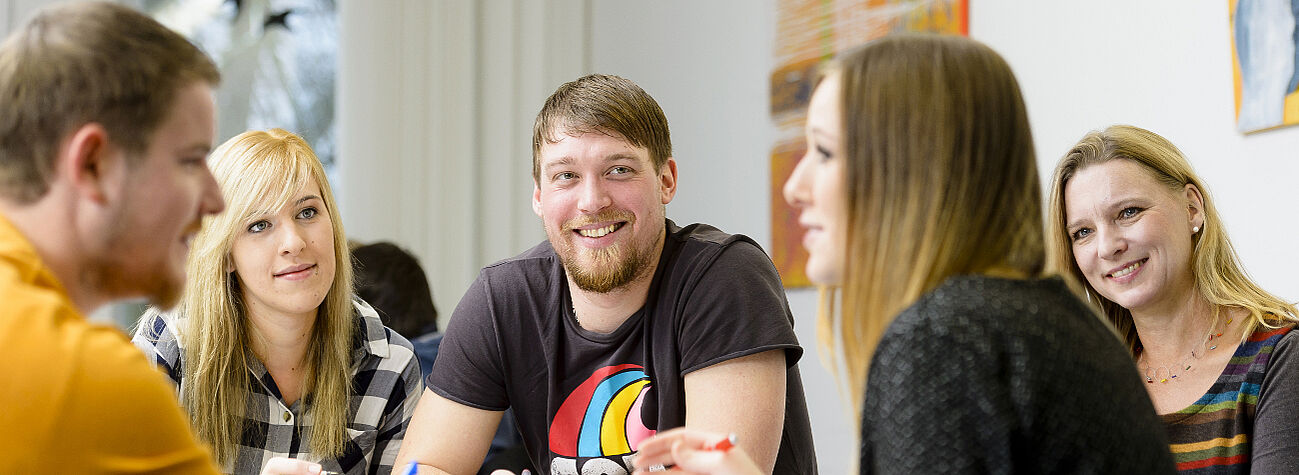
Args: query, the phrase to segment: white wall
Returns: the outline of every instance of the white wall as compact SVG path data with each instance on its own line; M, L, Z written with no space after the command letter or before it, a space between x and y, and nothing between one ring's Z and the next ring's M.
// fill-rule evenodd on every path
M0 0L0 26L6 35L16 27L26 20L38 9L46 5L54 3L54 0Z

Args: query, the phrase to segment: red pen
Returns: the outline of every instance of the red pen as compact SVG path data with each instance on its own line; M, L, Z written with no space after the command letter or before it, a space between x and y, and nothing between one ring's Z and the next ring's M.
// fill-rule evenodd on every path
M730 433L726 438L710 445L704 447L703 450L708 451L715 451L726 452L735 446L737 439L736 435L734 433ZM652 472L660 472L665 471L672 466L671 465L655 464L647 467L647 471Z
M736 435L733 433L728 434L727 438L713 444L705 448L705 450L714 451L720 451L725 452L730 450L735 445L736 439Z

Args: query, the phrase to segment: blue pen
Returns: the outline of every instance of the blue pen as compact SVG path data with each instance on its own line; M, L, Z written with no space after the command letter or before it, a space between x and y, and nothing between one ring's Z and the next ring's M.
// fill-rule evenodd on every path
M419 463L415 461L411 461L407 466L402 475L417 475Z

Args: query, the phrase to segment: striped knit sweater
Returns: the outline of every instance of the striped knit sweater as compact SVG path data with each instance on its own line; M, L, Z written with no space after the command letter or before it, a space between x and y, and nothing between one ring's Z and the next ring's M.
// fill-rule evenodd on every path
M1261 328L1239 346L1226 368L1204 396L1183 410L1161 416L1167 428L1170 445L1178 470L1185 474L1249 474L1253 463L1254 473L1296 473L1299 468L1299 451L1294 450L1299 441L1294 435L1299 429L1299 394L1295 387L1299 377L1291 376L1299 370L1291 360L1298 332L1287 338L1293 326L1277 329Z

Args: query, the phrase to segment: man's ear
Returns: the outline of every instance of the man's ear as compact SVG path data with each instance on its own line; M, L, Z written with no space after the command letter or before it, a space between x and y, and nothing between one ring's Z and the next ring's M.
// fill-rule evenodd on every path
M659 170L662 202L665 205L670 203L674 197L677 186L678 171L674 158L668 157L665 162Z
M540 199L541 200L539 183L534 179L534 192L532 196L532 208L535 214L542 218L542 213Z
M78 195L97 203L104 203L110 198L109 193L113 189L112 184L121 179L125 172L125 158L123 154L115 152L116 147L110 144L107 131L99 123L87 123L74 131L59 150L56 165L56 174L69 183Z

